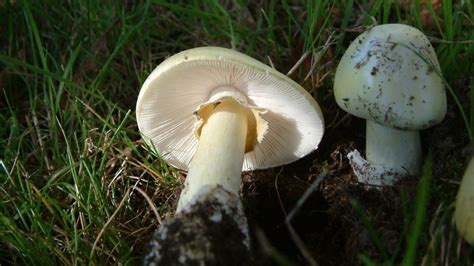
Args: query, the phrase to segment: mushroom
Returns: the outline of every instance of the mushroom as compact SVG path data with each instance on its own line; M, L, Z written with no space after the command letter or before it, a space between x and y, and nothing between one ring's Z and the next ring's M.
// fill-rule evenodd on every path
M183 190L180 197L174 219L169 223L161 226L155 234L156 241L151 242L152 250L145 260L150 262L165 261L179 252L179 259L188 262L201 261L224 256L216 251L223 246L216 238L227 236L229 227L237 228L238 244L248 250L250 246L247 223L239 196L241 172L277 166L295 161L316 149L323 135L323 115L317 103L306 90L284 75L256 60L233 50L215 47L202 47L183 51L168 58L153 71L142 86L137 103L136 112L139 129L147 143L155 148L161 157L170 165L188 172ZM206 234L224 234L210 237Z
M430 43L423 33L412 27L400 24L387 24L374 27L358 36L351 44L343 56L336 70L334 86L334 92L337 103L345 111L366 120L366 161L357 150L349 153L348 157L359 182L374 186L393 185L400 177L418 175L421 170L422 155L419 131L430 127L442 121L446 113L447 104L445 91L441 77L439 64L434 50Z
M455 206L455 212L454 216L457 228L460 234L465 240L471 244L474 244L474 157L471 157L470 161L462 179L457 196Z

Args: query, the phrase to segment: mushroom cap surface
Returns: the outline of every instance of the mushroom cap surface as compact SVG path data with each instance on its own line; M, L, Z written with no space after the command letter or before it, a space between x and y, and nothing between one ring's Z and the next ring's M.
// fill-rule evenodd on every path
M350 45L343 56L336 70L334 85L335 98L339 106L347 112L362 118L375 121L383 125L403 130L419 130L428 128L440 122L445 116L447 107L446 94L441 77L440 67L434 50L429 41L422 32L415 28L400 24L387 24L374 27L358 36Z
M183 51L170 57L164 61L151 73L142 86L137 100L136 113L138 126L146 142L155 149L162 158L178 169L187 170L198 144L198 128L201 124L198 111L205 103L216 103L216 97L222 94L220 91L231 87L234 91L224 93L227 98L235 96L238 102L252 109L257 117L257 127L260 131L258 140L250 151L244 155L243 170L261 169L290 163L317 149L323 135L324 127L323 115L318 104L306 90L284 75L264 64L250 57L230 49L215 47L201 47ZM258 125L259 120L266 121L265 125Z

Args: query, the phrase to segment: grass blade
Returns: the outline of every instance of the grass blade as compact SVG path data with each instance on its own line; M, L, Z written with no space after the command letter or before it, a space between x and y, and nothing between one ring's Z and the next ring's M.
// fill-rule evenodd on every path
M430 197L429 193L432 176L432 163L431 158L427 158L424 163L423 168L422 175L418 187L414 204L415 207L414 220L409 231L409 234L407 238L407 245L404 257L401 265L408 266L415 265L417 257L418 250L418 246L420 241L420 237L424 234L424 225L427 219L426 215L427 211L428 203Z

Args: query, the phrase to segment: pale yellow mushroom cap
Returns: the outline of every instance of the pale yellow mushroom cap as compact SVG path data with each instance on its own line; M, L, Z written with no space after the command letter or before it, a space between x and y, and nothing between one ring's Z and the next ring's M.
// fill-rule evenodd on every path
M214 47L202 47L184 51L174 55L162 62L150 75L143 84L137 101L136 114L139 128L145 140L158 151L159 155L169 163L179 169L187 170L197 147L199 127L203 122L198 120L205 111L206 104L212 103L215 97L230 97L247 107L255 114L258 138L252 150L244 155L243 171L276 166L294 161L317 149L323 135L324 127L323 115L318 104L306 90L284 75L264 64L248 56L229 49ZM263 120L265 125L258 124Z
M474 160L472 157L463 176L461 184L460 184L455 205L455 211L454 215L457 228L461 236L468 242L472 245L474 245Z
M374 27L358 36L351 44L343 56L336 70L334 86L335 97L339 106L349 113L362 118L375 121L381 124L403 130L422 130L440 122L445 116L447 107L445 91L442 80L436 72L441 73L438 61L434 50L429 41L424 34L415 28L400 24L387 24Z

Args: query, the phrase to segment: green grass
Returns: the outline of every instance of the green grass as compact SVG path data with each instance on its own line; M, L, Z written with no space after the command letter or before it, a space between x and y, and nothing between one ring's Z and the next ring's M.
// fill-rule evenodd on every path
M166 56L191 47L210 45L229 47L246 53L286 73L307 51L311 55L291 76L321 101L324 111L334 111L331 95L331 79L338 61L351 39L357 35L352 31L373 23L402 22L421 28L432 38L446 80L460 104L452 110L458 117L463 112L467 114L472 132L474 124L474 97L464 99L466 92L458 90L459 83L474 73L474 11L471 1L453 2L446 0L441 7L425 6L434 19L427 25L423 25L420 1L412 1L412 6L406 9L389 0L367 1L292 1L283 0L185 1L153 0L147 1L28 1L0 1L0 158L5 166L5 171L0 171L0 264L78 265L93 262L100 264L138 264L148 237L158 225L151 208L156 208L161 216L171 214L179 187L180 173L166 165L140 139L134 115L134 107L140 86L147 76ZM426 195L433 192L429 183L419 182L420 200L408 210L407 232L413 232L420 237L414 240L408 233L401 243L408 241L406 255L401 258L408 266L424 259L435 262L445 261L447 253L439 252L448 244L454 250L460 241L454 233L451 222L453 195L439 199L440 212L434 214L426 210ZM461 253L450 252L449 262L464 263ZM136 187L142 188L153 201L155 206L150 206ZM317 54L332 34L329 51ZM434 222L433 234L419 224ZM311 80L303 80L311 68L314 72ZM384 250L384 259L393 253L389 250ZM367 264L372 263L370 258L362 257Z

